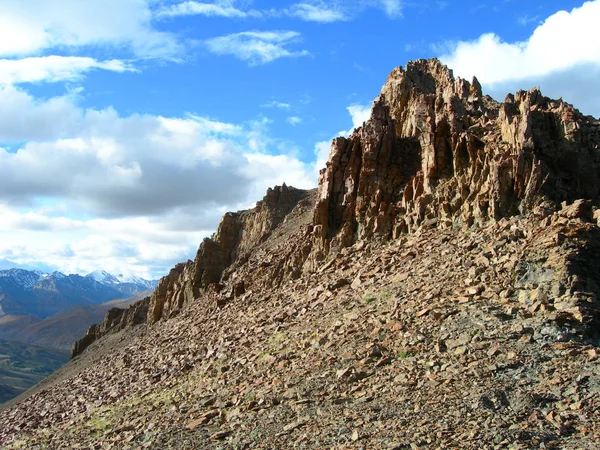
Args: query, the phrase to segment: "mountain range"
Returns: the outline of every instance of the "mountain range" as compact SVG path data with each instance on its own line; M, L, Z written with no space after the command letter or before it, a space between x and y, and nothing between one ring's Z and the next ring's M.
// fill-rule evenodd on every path
M118 305L126 305L145 296L155 287L157 282L135 277L116 276L104 271L96 271L84 276L74 274L68 275L58 272L48 274L37 271L30 271L21 269L0 270L0 339L4 339L66 350L70 349L73 342L81 337L87 328L93 323L102 320L107 310Z

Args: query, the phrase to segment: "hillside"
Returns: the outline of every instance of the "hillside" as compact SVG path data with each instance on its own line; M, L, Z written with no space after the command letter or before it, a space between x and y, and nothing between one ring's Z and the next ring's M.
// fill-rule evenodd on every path
M0 404L15 397L51 374L68 361L68 353L64 351L33 346L28 345L21 343L0 340Z
M335 139L317 191L302 191L285 185L271 189L253 210L225 214L215 235L201 243L195 259L178 265L161 281L152 296L121 312L114 311L89 331L69 364L38 386L0 410L0 444L8 448L528 448L592 449L600 439L600 227L600 123L560 100L547 99L536 89L508 95L502 104L482 94L479 83L454 78L451 71L436 60L419 60L392 71L373 107L370 119L348 137Z
M11 315L0 317L0 339L15 341L39 346L66 350L70 350L74 342L81 338L92 324L102 321L107 311L112 308L124 308L150 294L152 291L142 291L131 297L114 300L98 305L75 304L43 320L33 316L15 316Z

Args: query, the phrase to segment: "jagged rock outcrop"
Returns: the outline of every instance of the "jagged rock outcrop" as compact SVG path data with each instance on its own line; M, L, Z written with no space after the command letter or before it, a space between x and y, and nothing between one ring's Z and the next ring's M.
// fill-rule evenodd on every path
M370 118L347 138L341 137L333 140L327 167L321 171L312 221L301 225L286 242L277 245L276 251L263 251L259 247L299 204L312 198L308 192L283 185L270 190L253 210L225 214L215 234L201 243L194 261L178 264L159 283L149 302L147 322L153 324L162 318L177 315L185 305L198 300L219 306L249 290L279 286L284 281L297 278L303 273L320 271L324 263L358 241L375 238L390 239L424 228L437 227L442 229L481 226L487 222L534 211L543 216L562 209L562 216L591 220L599 203L600 185L600 122L581 114L565 101L547 99L536 89L509 94L502 104L484 95L476 78L471 83L453 76L452 71L436 59L411 62L392 71L373 105Z
M265 240L276 227L282 223L288 213L303 199L308 195L306 191L283 185L268 190L262 201L257 202L256 207L251 210L225 214L215 234L201 243L194 261L179 264L171 270L167 277L162 278L150 301L148 312L148 323L152 324L164 316L175 314L185 305L197 299L210 288L214 291L220 290L218 285L225 270L237 260L243 260L256 245ZM233 288L233 293L243 293L244 287L242 280Z
M392 72L373 105L371 118L348 138L338 138L333 142L327 167L321 173L314 223L320 242L313 257L320 259L330 252L374 235L391 238L424 225L441 227L468 226L528 211L541 204L556 209L561 202L585 198L597 205L600 191L600 122L582 114L564 101L547 99L536 89L507 96L504 104L482 95L480 83L474 78L472 83L454 77L450 69L434 59L410 62L405 69L399 67Z
M106 312L105 317L103 322L91 326L87 331L83 338L74 343L71 352L71 358L78 356L91 344L105 335L123 330L125 328L145 323L149 305L150 297L146 297L130 306L126 309L116 308L112 308Z

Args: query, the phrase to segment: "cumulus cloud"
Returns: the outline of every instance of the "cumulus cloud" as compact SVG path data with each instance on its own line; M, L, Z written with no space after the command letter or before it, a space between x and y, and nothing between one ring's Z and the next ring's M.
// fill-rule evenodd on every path
M305 56L310 54L305 50L294 51L288 49L288 46L299 42L301 37L300 33L293 31L247 31L223 36L210 39L205 42L206 47L213 53L221 55L232 55L252 65L256 65L268 63L281 58Z
M300 117L295 116L291 116L286 119L286 120L290 125L295 126L301 124L303 121L304 120Z
M298 18L305 21L324 23L329 23L333 22L349 20L350 16L344 11L338 7L326 4L323 1L315 4L305 3L299 3L294 5L290 8L285 10L287 15Z
M173 118L145 115L121 117L112 109L79 111L72 107L71 114L78 118L79 127L63 130L65 137L40 142L30 141L15 152L0 149L0 183L1 199L13 205L32 205L40 195L49 196L73 203L74 208L96 216L127 216L164 214L182 207L212 207L216 204L230 204L247 200L247 186L255 182L262 185L260 189L268 187L258 178L249 178L248 174L256 158L245 152L248 147L267 161L271 158L264 143L269 137L263 137L260 123L234 125L197 117ZM41 110L31 113L42 119L44 113L54 110L43 103L35 106ZM21 138L28 138L21 130Z
M490 33L482 35L474 41L453 43L451 49L440 58L459 76L466 78L476 75L487 90L497 91L501 88L528 88L534 85L540 86L544 92L556 84L557 79L564 81L564 86L576 87L567 100L573 103L590 103L586 99L590 93L597 92L600 88L600 82L597 77L588 77L582 70L597 72L600 67L600 41L597 37L597 24L600 19L600 0L585 2L581 7L575 8L570 11L560 11L549 17L538 26L527 40L519 42L505 42L500 36ZM600 114L600 107L596 106L587 111L596 115ZM583 41L587 45L576 45ZM575 78L565 78L567 74Z
M354 104L346 108L352 118L353 128L354 129L361 127L365 121L369 119L371 112L371 104L366 105Z
M0 85L5 84L33 83L42 81L47 82L72 81L77 79L87 72L97 69L118 72L135 71L136 69L126 62L119 60L115 60L99 61L93 58L88 57L66 56L51 55L42 57L30 57L16 60L8 59L0 59Z
M8 107L0 109L0 147L0 259L9 259L19 264L43 263L67 272L85 272L100 268L121 273L127 271L142 276L157 276L173 263L193 257L200 241L214 230L225 211L251 207L271 186L285 182L296 187L309 188L316 184L311 165L280 149L279 142L268 134L269 121L260 120L234 124L199 116L169 117L138 115L122 116L110 108L99 110L79 107L76 95L39 100L15 86L0 87L0 103Z
M230 18L262 17L262 13L255 10L244 11L233 6L233 1L219 1L214 3L210 3L194 1L184 1L184 2L168 6L159 10L156 15L159 17L171 17L195 15L201 15L210 17L215 16Z
M173 35L156 30L152 24L152 12L150 8L150 2L141 0L65 0L56 1L42 0L3 0L0 4L0 57L19 57L38 54L46 50L56 48L81 48L93 46L100 47L125 48L131 51L138 57L174 57L180 53L181 46Z

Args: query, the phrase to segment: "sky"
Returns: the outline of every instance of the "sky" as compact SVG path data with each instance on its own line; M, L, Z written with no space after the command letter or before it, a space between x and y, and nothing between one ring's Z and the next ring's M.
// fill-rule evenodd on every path
M586 2L565 0L525 1L303 0L295 1L247 0L1 0L0 5L0 268L19 267L84 274L97 269L149 278L164 276L175 263L193 258L202 239L213 234L223 213L251 207L262 198L268 187L284 183L300 188L316 187L319 169L324 167L332 137L348 133L368 118L370 107L392 69L413 59L438 57L464 79L476 75L487 93L501 101L507 93L538 86L545 95L571 102L584 113L600 117L600 0Z

